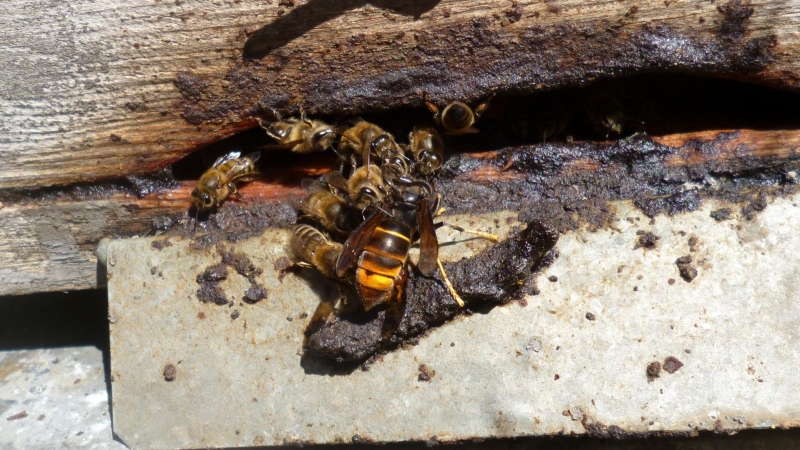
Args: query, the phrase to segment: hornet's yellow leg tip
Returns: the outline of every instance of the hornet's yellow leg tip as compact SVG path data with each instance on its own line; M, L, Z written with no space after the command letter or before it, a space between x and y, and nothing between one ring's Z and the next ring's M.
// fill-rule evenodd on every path
M440 259L437 258L437 264L443 279L451 295L459 305L460 307L464 307L465 303L462 298L458 294L448 278L446 274L443 266Z

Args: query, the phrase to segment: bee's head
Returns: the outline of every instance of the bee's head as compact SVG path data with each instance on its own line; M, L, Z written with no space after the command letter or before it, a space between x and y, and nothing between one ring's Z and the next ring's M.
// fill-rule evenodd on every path
M198 209L203 210L211 209L214 205L214 198L206 192L198 191L200 190L196 189L191 193L192 200L195 205Z
M432 152L427 151L423 151L420 155L420 164L419 171L424 175L431 175L436 171L441 168L443 163L442 158L439 154Z

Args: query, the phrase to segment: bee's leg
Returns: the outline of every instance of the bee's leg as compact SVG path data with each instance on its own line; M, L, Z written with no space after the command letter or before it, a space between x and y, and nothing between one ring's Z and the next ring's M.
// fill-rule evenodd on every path
M312 264L307 262L303 260L299 260L297 261L293 261L289 267L293 266L302 268L306 268L313 269L314 267Z
M456 291L446 274L446 273L440 259L437 256L437 263L441 276L451 295L454 299L459 305L460 307L464 307L465 303L458 293Z
M278 112L278 111L271 107L265 104L261 101L258 102L260 108L272 116L276 121L280 121L282 120L281 116ZM256 119L261 123L260 119Z
M512 153L508 160L504 165L501 170L501 172L504 172L511 168L512 166L516 161L516 153Z
M365 146L364 150L362 152L362 165L367 167L366 175L368 179L370 175L370 169L371 151L372 143L369 143L371 144Z
M423 100L426 106L431 112L433 115L434 120L437 124L441 126L441 115L440 111L436 105L430 101L430 97L427 91L423 93Z
M302 106L299 108L300 112L300 120L308 125L311 125L311 121L307 119L307 117L305 111L302 107Z
M232 195L239 201L243 202L245 201L243 197L239 194L235 185L233 182L228 182L226 186L229 190L231 195Z
M306 336L310 336L316 332L332 319L336 315L337 309L336 305L339 301L322 300L317 307L315 311L312 315L306 328L305 333Z
M479 119L481 115L485 112L489 105L489 104L496 94L493 90L489 97L475 107L473 111L475 116L475 120Z

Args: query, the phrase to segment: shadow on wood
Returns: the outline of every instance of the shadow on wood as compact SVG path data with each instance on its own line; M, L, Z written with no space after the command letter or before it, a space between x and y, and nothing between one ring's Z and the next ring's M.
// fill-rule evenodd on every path
M424 13L436 6L442 0L422 0L418 1L396 0L347 0L336 2L331 2L324 0L311 0L263 27L250 36L244 46L243 59L259 59L265 56L270 52L285 45L309 31L334 17L340 16L350 10L364 6L368 4L378 8L391 10L396 13L413 17L417 19Z

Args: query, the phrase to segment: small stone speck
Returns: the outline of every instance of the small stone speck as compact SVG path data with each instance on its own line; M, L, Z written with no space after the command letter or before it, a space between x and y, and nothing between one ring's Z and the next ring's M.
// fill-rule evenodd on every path
M528 344L526 346L526 350L529 350L537 353L541 351L543 347L542 342L538 339L535 338L530 340Z
M436 371L424 364L420 364L419 368L418 381L429 382L434 378Z
M712 211L709 216L717 221L721 221L728 220L732 214L732 210L729 208L720 208L720 209Z
M641 248L648 249L652 249L656 247L657 241L661 238L650 232L645 232L642 230L638 230L636 235L640 235L634 247L634 250Z
M23 411L21 412L7 417L7 421L11 421L23 419L27 417L28 417L28 415L27 411Z
M592 321L596 320L596 316L592 313L591 312L587 312L585 316L587 320Z

